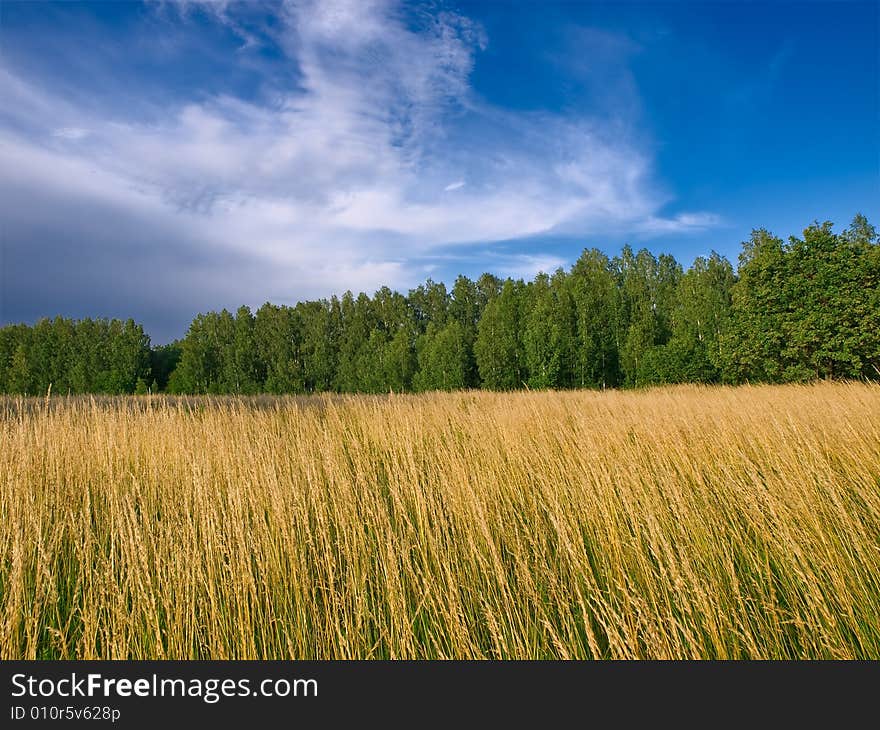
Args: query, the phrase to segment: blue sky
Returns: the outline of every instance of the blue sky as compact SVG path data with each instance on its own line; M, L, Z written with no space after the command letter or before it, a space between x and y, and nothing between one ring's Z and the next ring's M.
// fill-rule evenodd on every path
M182 335L195 312L242 304L285 303L388 284L403 291L429 277L450 282L457 273L525 276L571 264L585 246L616 253L623 243L674 254L685 265L712 248L734 260L752 228L764 226L782 236L797 234L815 218L845 225L857 211L880 220L880 109L877 2L615 2L371 2L4 2L0 11L0 323L50 316L134 316L159 342Z

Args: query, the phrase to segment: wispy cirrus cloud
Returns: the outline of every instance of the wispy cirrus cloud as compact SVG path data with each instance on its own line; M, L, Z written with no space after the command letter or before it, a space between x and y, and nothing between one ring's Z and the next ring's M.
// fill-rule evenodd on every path
M52 136L64 139L75 140L82 139L89 134L88 130L75 127L64 127L53 130Z
M162 249L176 270L154 272L172 282L189 275L189 309L259 301L284 290L299 298L352 288L372 289L384 283L407 287L424 277L426 259L473 245L559 232L579 235L611 229L664 233L702 229L718 222L712 214L697 212L664 217L659 212L670 199L656 183L649 153L629 131L601 115L521 112L496 107L473 90L469 80L478 55L490 41L480 26L459 13L418 11L387 0L343 2L279 2L269 6L273 22L254 30L252 18L241 19L242 6L225 2L156 5L169 23L217 23L243 40L236 54L271 44L290 66L289 83L274 84L258 95L192 92L192 98L154 109L148 120L129 114L95 88L89 103L45 79L30 79L7 67L0 71L0 94L8 103L0 118L0 186L4 216L17 197L44 202L30 215L17 208L8 231L17 252L42 229L66 230L65 243L86 253L98 242L103 260L83 261L83 267L117 267L112 251L126 252L125 236ZM523 275L564 262L538 252L499 262L498 269ZM210 258L245 262L225 272L210 265ZM82 223L112 217L113 231Z

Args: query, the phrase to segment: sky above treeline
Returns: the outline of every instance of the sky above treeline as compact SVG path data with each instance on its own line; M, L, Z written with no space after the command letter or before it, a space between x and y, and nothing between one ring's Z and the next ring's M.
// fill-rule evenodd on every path
M845 226L859 210L880 226L880 90L877 2L469 2L404 3L364 0L308 2L4 2L0 14L0 324L52 316L135 317L159 343L182 335L196 312L317 298L348 290L372 292L384 284L403 291L429 278L450 283L458 273L525 277L571 264L586 246L615 254L624 243L673 254L685 265L713 249L734 260L752 228L765 227L782 236L797 234L816 218Z

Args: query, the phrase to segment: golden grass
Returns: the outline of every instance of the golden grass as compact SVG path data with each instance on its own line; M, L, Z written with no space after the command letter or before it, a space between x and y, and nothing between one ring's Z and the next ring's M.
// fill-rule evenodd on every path
M263 400L63 399L0 402L0 653L3 658L854 658L880 658L880 386L825 383L807 386L715 388L688 386L639 392L481 393Z

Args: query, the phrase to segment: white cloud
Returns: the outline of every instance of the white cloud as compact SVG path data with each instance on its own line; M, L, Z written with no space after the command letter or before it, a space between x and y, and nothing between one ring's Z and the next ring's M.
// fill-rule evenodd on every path
M53 130L52 136L64 139L75 140L83 139L89 134L88 130L75 127L64 127Z
M176 231L183 246L188 241L251 257L268 271L263 284L275 291L299 283L298 296L312 296L351 287L369 289L384 283L403 286L416 282L424 272L412 261L472 243L514 239L548 232L582 234L614 229L661 233L705 228L718 222L710 213L690 213L667 218L658 213L670 199L653 184L651 160L635 139L596 119L510 111L492 106L474 95L469 84L475 57L488 41L480 28L465 17L448 12L408 20L400 6L390 0L284 3L274 35L291 65L291 83L268 104L220 94L174 106L152 121L126 119L124 110L82 103L0 68L0 91L10 111L0 118L0 177L14 183L26 174L33 189L53 188L99 211L101 206L130 211L134 226L150 221L163 231ZM513 259L508 273L527 276L565 263L554 257L535 255ZM236 5L220 1L209 6L216 20L253 40L235 16ZM188 2L178 22L186 22L194 4ZM269 294L255 291L255 301Z
M633 230L644 233L654 234L673 233L684 231L695 231L704 230L722 225L723 221L719 215L702 211L701 213L680 213L671 218L664 218L653 215L648 216L634 225Z
M567 262L560 257L549 255L516 254L504 258L500 263L497 271L503 276L508 276L516 279L521 278L525 280L533 279L540 272L551 274L561 267L565 267Z

